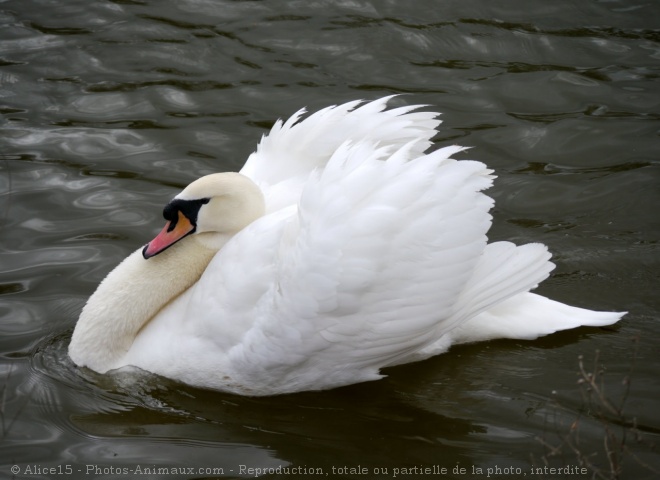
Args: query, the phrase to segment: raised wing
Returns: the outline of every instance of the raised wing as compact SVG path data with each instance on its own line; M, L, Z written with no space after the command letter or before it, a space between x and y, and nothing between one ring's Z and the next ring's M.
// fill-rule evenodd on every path
M492 200L479 192L491 185L491 171L479 162L453 160L448 157L462 148L448 147L425 156L418 156L421 146L413 141L401 147L379 146L369 142L342 145L334 154L324 170L313 175L305 187L298 212L279 224L277 245L272 247L267 280L260 287L262 294L250 313L253 322L229 353L228 360L240 383L258 385L261 393L270 388L275 392L295 391L300 383L325 388L379 377L378 370L435 341L443 329L450 330L457 299L471 276L486 245L486 232L490 225ZM266 217L232 240L232 248L218 256L232 261L226 254L239 247L244 257L260 249L257 232L272 219ZM230 291L226 296L241 295Z
M386 110L390 96L367 103L356 101L323 109L301 120L305 112L303 108L285 122L278 120L268 135L263 137L256 150L248 159L241 172L257 183L265 194L268 212L298 203L303 188L312 172L316 169L324 167L330 158L341 145L347 142L363 141L381 146L401 146L413 141L416 154L420 155L431 146L431 138L437 133L436 128L441 122L436 119L438 113L416 111L421 105L409 106Z

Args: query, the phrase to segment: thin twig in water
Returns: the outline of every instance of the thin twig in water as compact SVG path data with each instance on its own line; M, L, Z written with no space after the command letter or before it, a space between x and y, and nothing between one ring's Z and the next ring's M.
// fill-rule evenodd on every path
M639 465L653 473L659 474L660 470L643 461L629 446L631 440L647 445L654 451L655 446L646 442L637 425L637 418L625 416L625 408L630 397L631 381L636 364L638 349L638 338L633 338L634 345L630 367L622 382L624 388L619 401L613 401L606 393L605 371L600 360L600 352L595 352L592 372L587 371L583 356L578 357L578 383L587 411L588 418L596 419L603 428L603 448L606 459L606 466L600 466L592 461L598 453L586 454L581 444L580 431L581 416L574 420L567 433L559 436L559 443L555 445L543 438L536 438L548 451L542 460L547 464L549 458L561 456L565 447L569 449L576 455L579 463L590 470L594 478L605 480L615 480L621 478L625 458L629 457Z

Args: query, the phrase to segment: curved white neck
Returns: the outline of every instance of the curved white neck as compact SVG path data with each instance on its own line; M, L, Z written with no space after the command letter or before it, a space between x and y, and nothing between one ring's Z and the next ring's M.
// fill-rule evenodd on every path
M151 319L170 301L175 298L197 281L216 252L218 248L209 248L192 236L177 243L155 257L145 260L140 249L129 256L106 277L84 307L73 334L69 348L69 355L75 363L102 373L117 367L141 328Z

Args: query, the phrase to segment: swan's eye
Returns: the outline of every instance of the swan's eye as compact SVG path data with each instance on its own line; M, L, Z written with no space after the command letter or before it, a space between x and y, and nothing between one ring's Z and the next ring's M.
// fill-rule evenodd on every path
M164 207L163 214L164 219L171 222L176 223L178 217L177 212L178 210L171 202Z
M168 229L168 231L172 231L175 227L178 221L180 212L188 219L193 226L196 226L197 218L200 208L205 204L209 203L210 198L202 198L204 199L188 200L175 199L166 205L163 211L163 217L170 222Z

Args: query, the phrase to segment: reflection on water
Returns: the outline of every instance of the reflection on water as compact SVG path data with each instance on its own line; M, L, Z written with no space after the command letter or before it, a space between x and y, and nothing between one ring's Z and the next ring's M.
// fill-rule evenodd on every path
M142 461L152 466L217 467L224 473L180 474L181 478L250 477L237 466L260 468L283 466L317 467L337 478L356 478L331 467L388 468L379 478L393 478L394 468L499 466L570 465L579 458L567 444L552 458L549 445L560 445L578 427L580 453L595 453L592 467L610 471L603 447L604 424L621 426L634 417L644 442L627 439L632 453L620 460L627 478L654 478L644 465L660 464L647 442L657 441L658 356L653 339L658 333L658 245L660 200L657 137L660 37L653 5L626 0L583 3L510 0L505 2L377 2L370 0L327 2L144 1L10 0L0 3L0 280L1 476L9 476L12 464L20 467L14 478L47 478L24 467L72 465L71 478L88 478L86 465L133 468ZM468 156L487 162L496 172L493 239L548 243L558 266L540 293L582 307L632 312L614 329L570 331L533 342L496 342L459 348L427 362L390 369L386 380L329 391L255 399L199 390L140 372L103 376L75 368L65 354L71 331L84 302L110 268L160 230L162 206L181 188L202 174L238 169L273 122L305 105L311 110L357 98L371 99L393 93L413 93L395 102L430 104L444 112L438 143L474 146ZM627 391L621 381L632 366L634 336L640 337L623 420L585 407L576 378L578 355L592 360L599 349L608 395L617 400ZM441 478L466 478L456 473Z

